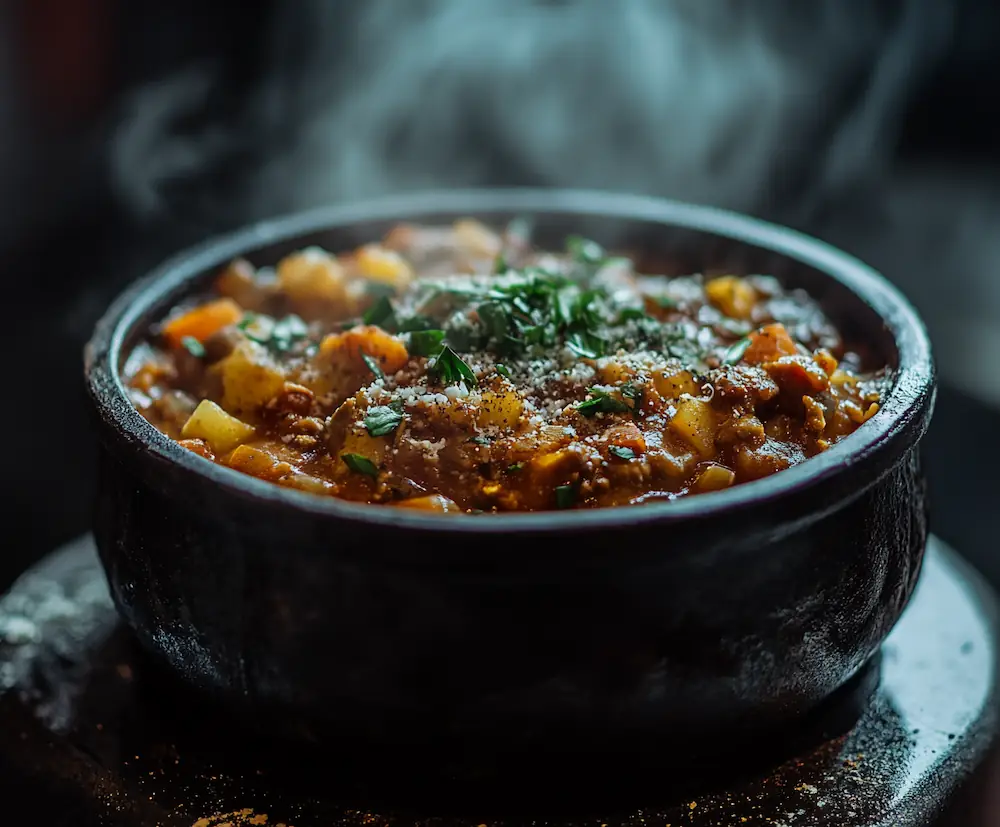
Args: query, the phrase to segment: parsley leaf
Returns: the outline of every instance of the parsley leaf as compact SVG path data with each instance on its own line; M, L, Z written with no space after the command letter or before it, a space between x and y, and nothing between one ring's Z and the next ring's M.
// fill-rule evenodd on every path
M384 378L384 373L379 364L375 359L362 351L361 354L362 359L373 375L378 379Z
M364 424L370 435L374 437L384 436L395 431L403 420L402 405L398 402L394 402L389 405L369 408L364 420Z
M206 352L202 343L197 339L191 336L186 336L181 339L181 344L187 352L196 358L200 359L204 357Z
M429 357L439 354L442 348L445 335L444 331L439 329L432 330L423 330L415 331L410 334L410 351L413 355Z
M727 348L723 356L723 363L729 365L733 365L737 363L742 359L750 345L751 341L749 337L744 337L731 345Z
M584 358L597 358L604 354L607 343L604 339L590 332L578 330L569 333L566 337L566 344L576 354Z
M618 320L619 324L632 320L641 320L649 318L643 309L636 308L626 308L620 312Z
M509 369L504 364L498 363L495 366L495 368L497 373L505 378L510 379L511 377L511 373Z
M390 327L395 327L396 322L394 309L388 297L384 295L379 297L375 303L363 313L362 320L366 325L375 325L387 329Z
M603 247L592 240L576 235L570 235L566 241L566 250L579 263L594 265L602 263L606 257L606 253Z
M630 382L626 382L621 389L621 394L626 403L630 403L631 411L635 417L640 413L643 399L643 392L641 387L637 387Z
M449 347L445 345L436 359L433 369L437 376L446 384L463 382L471 388L479 384L475 374L469 365Z
M576 503L577 495L576 486L571 484L558 486L555 489L555 499L556 507L560 509L565 509L570 508Z
M398 331L402 333L435 329L438 323L428 317L418 314L404 319L398 320Z
M522 470L524 466L524 464L520 462L516 462L511 464L506 467L505 473L516 473Z
M609 452L614 456L624 460L630 460L636 458L633 449L623 446L613 445L609 447Z
M582 415L589 418L599 413L615 413L628 412L631 408L622 400L606 392L593 387L588 390L592 398L578 404L576 408Z
M286 352L292 348L297 341L305 337L309 331L306 324L299 316L292 314L278 321L273 325L268 345L273 350L279 352Z
M351 471L371 477L376 478L378 474L378 469L370 460L362 455L354 453L346 453L341 455L342 459Z

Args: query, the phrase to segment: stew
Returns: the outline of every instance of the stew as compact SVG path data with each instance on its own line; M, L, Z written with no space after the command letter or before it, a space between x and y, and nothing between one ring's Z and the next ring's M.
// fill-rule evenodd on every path
M630 258L611 255L591 240L570 236L561 252L535 249L523 221L497 231L469 218L448 226L397 226L379 242L337 256L313 247L288 256L270 269L235 260L218 275L211 294L173 310L127 360L125 379L137 409L162 432L204 458L276 484L354 501L450 513L527 511L635 504L716 490L768 476L824 451L874 416L889 378L887 369L869 370L812 298L767 276L640 274Z

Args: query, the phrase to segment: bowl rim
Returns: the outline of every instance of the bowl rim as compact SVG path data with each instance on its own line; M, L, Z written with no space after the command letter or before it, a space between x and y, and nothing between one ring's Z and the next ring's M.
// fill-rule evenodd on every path
M646 196L604 191L508 188L421 191L323 207L262 221L179 252L122 291L100 319L84 352L85 383L101 420L126 442L231 494L260 504L372 526L465 534L562 532L707 519L773 504L778 499L813 489L895 446L898 454L917 441L926 429L935 391L935 368L926 328L909 301L880 274L854 257L801 232L727 210ZM867 423L825 452L775 474L723 490L669 501L591 509L469 515L439 515L325 497L269 483L218 464L183 448L144 419L129 399L119 371L125 342L152 308L190 281L240 255L314 233L378 221L432 220L435 215L499 213L541 213L653 224L698 231L782 255L814 269L843 286L875 311L893 338L899 355L893 385L878 411Z

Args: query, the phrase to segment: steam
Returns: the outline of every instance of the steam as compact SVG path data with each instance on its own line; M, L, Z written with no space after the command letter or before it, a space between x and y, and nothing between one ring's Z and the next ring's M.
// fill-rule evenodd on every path
M802 224L840 194L862 188L881 174L896 140L893 125L914 86L947 44L949 17L945 4L912 0L892 3L834 0L806 3L681 0L578 0L571 2L524 0L369 1L344 12L337 3L282 3L264 56L264 79L237 110L213 118L210 101L226 97L220 74L198 67L140 91L117 136L114 160L116 188L127 210L150 221L190 218L224 226L311 206L421 188L511 184L588 187L656 194L728 207ZM244 170L220 188L217 172L240 159ZM182 126L194 113L208 117L195 133Z

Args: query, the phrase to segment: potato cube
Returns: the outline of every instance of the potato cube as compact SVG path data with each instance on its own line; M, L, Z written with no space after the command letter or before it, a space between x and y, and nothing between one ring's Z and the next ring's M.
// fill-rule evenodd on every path
M310 248L286 257L277 265L277 276L280 289L297 305L313 302L340 304L346 300L346 279L341 265L334 256L318 248Z
M285 381L284 373L273 362L265 348L255 342L245 341L235 348L232 353L221 362L217 368L221 375L223 390L223 407L238 414L252 412L260 408L282 391Z
M714 455L716 423L715 413L710 404L704 400L688 397L680 400L675 414L669 424L669 428L703 456L708 457Z
M362 423L359 422L348 428L343 444L338 453L343 454L355 454L365 457L377 466L382 463L387 452L392 447L392 440L384 437L372 437ZM343 470L348 470L345 465Z
M745 280L736 276L722 276L708 281L705 286L705 292L711 303L727 316L736 319L749 319L757 299L756 290Z
M665 399L679 399L683 394L695 395L699 392L699 388L691 372L684 370L674 370L667 368L653 372L653 378L654 386L659 395Z
M497 234L478 221L471 219L462 219L454 223L453 228L458 245L464 250L475 256L487 258L496 257L500 253L502 244L501 239Z
M253 427L233 416L211 400L206 399L201 401L182 428L181 436L185 439L201 439L208 443L217 454L225 453L251 438L256 431Z
M413 278L413 272L408 262L396 252L374 244L363 246L357 253L355 262L361 274L367 279L387 285L398 291L406 287Z
M711 463L701 471L693 486L695 490L703 492L726 489L735 483L735 473L725 466L715 463Z
M514 390L500 392L488 391L483 391L477 415L477 423L480 428L494 426L502 428L513 428L519 420L523 406L521 398Z
M264 450L246 445L239 445L227 459L227 463L230 467L256 477L273 481L279 479L292 471L292 467L289 463L280 461Z

